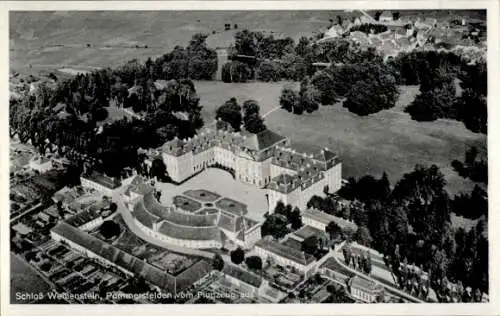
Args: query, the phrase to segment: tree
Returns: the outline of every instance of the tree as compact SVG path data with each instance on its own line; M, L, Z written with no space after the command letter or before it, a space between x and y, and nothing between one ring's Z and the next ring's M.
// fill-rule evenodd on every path
M333 88L334 85L332 75L328 72L323 70L315 73L311 80L311 82L320 94L320 101L322 105L329 105L334 104L337 100L337 96Z
M405 112L409 113L412 119L419 121L431 121L440 118L453 118L457 116L455 106L455 97L456 93L453 80L451 76L434 73L432 79L426 80L421 84L420 93L417 95L412 103L406 107Z
M301 246L301 251L302 251L308 254L312 255L316 254L319 249L319 242L317 237L313 235L303 240Z
M354 71L364 71L361 73L353 73L360 79L355 81L346 95L346 100L343 105L352 112L361 116L372 114L385 109L393 108L399 94L394 75L387 71L379 63L369 64L365 63L358 68L353 68Z
M309 78L305 78L301 83L300 87L299 96L299 101L303 109L309 113L311 113L319 108L321 94L311 82Z
M327 233L330 238L330 239L334 240L340 236L342 232L342 231L339 225L333 221L331 221L325 228L325 232Z
M342 251L344 258L345 264L349 266L352 258L352 250L350 244L346 242L343 248L342 247Z
M188 59L189 59L187 73L188 71L188 77L197 80L211 80L213 76L217 69L217 55L215 50L209 49L206 43L207 34L196 33L198 34L194 34L187 48L186 47Z
M158 181L163 181L167 176L167 171L166 166L162 158L155 158L152 162L150 173L152 177L157 177Z
M245 259L245 262L249 269L256 270L262 270L262 259L258 256L250 256Z
M290 87L286 86L282 89L280 97L280 105L281 107L289 112L292 112L299 102L299 97L297 92Z
M244 114L243 119L244 127L248 132L256 134L261 132L267 129L265 125L263 120L259 114L260 108L257 102L253 100L246 100L243 105L243 110Z
M246 29L236 33L234 37L235 39L235 47L237 54L245 55L250 56L257 56L257 42L255 37L255 33Z
M476 160L478 153L477 147L473 146L466 151L465 156L465 164L469 166L474 164L474 163Z
M114 237L119 236L119 235L121 231L120 225L115 222L111 220L107 220L109 221L104 221L102 225L100 226L99 231L104 238L109 239Z
M94 109L92 113L92 119L95 121L102 121L106 120L108 116L108 111L105 109L107 108L98 107Z
M230 125L234 131L239 131L242 123L242 119L241 106L237 102L237 101L234 97L227 101L221 106L216 110L216 118L226 122L230 124Z
M222 271L222 270L224 267L224 263L223 259L220 254L217 253L213 255L212 262L212 268L215 270Z
M280 76L282 72L282 70L280 66L277 62L271 61L264 61L259 64L259 65L256 70L256 78L261 81L268 82L272 81L275 82L279 81L281 79Z
M112 202L109 207L109 210L114 213L118 208L116 203Z
M239 247L234 250L230 252L231 261L236 264L238 265L242 263L245 259L245 254L243 250Z
M277 239L284 237L289 231L287 227L287 222L281 219L283 217L277 214L272 214L268 216L264 222L261 227L261 234L263 237L269 235L270 235Z
M234 82L236 83L241 82L243 83L248 81L251 77L251 72L250 68L246 64L239 61L232 61L223 65L221 72L222 81L228 83Z
M302 227L303 224L302 219L301 213L299 208L297 207L295 207L292 212L291 212L289 217L289 221L291 224L291 228L295 230L296 230Z
M365 246L369 247L372 241L372 238L369 231L367 227L363 226L359 226L354 237L355 241Z

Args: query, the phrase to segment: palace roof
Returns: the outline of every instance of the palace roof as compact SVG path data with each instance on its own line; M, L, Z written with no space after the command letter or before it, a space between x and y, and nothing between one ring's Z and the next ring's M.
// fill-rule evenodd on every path
M256 246L260 247L279 256L293 261L299 264L303 265L307 265L315 261L314 257L299 250L286 246L275 241L264 239L260 239L256 244Z
M324 212L313 208L307 208L302 214L302 218L309 218L313 220L317 221L325 225L327 225L333 221L342 229L349 227L355 230L357 229L357 225L353 222L344 219Z
M255 274L249 271L243 269L230 263L226 263L223 268L222 273L223 273L239 280L256 288L259 288L262 284L262 278Z
M176 286L175 277L160 269L155 267L140 259L117 248L64 222L61 222L52 229L53 232L70 241L82 247L104 259L115 264L120 267L131 272L136 276L141 276L147 281L152 283L162 288L175 291Z

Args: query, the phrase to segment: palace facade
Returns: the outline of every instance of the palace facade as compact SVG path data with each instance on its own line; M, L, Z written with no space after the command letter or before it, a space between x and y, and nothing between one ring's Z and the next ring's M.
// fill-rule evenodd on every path
M269 201L269 212L273 211L278 201L305 209L308 201L313 195L321 193L326 185L331 193L341 188L341 163L338 157L328 149L324 148L313 152L299 152L292 148L288 139L269 130L256 134L223 131L206 129L193 138L181 140L176 138L166 143L158 150L150 154L162 157L166 165L168 173L172 180L179 183L211 166L220 166L234 171L236 180L262 188L266 187Z

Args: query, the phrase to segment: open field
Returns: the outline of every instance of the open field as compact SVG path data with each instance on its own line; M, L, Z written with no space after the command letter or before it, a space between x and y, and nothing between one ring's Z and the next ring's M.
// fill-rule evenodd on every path
M219 33L214 36L228 37L224 33L224 23L238 24L238 29L259 29L271 30L296 38L302 35L308 36L328 26L329 20L336 13L331 11L249 11L191 11L182 13L169 11L128 11L116 12L108 11L86 12L64 12L22 12L10 13L10 31L11 69L25 69L27 64L56 65L86 65L102 67L120 64L134 58L140 59L163 54L172 49L176 45L186 45L194 33L211 33L213 29ZM86 44L92 44L89 49Z
M297 147L306 148L310 145L327 147L338 153L343 162L343 177L358 177L369 173L379 177L386 170L393 185L403 174L412 170L416 164L428 165L435 164L442 170L448 183L447 188L451 194L472 190L474 182L462 178L452 170L450 164L453 159L463 160L465 150L470 146L477 146L484 158L486 150L486 136L468 131L461 122L440 119L434 122L418 122L411 120L408 114L404 113L405 106L410 103L418 92L418 87L414 86L401 87L400 98L394 108L365 117L360 117L348 111L340 105L324 106L314 113L298 116L279 109L269 114L264 121L269 128L290 138ZM196 87L201 99L200 103L204 106L203 117L208 125L214 120L216 108L233 95L241 102L247 99L256 99L261 107L261 114L265 114L278 106L280 92L285 82L268 84L264 83L229 84L213 82L196 82Z
M31 64L34 68L50 68L57 69L64 65L83 67L87 66L102 67L117 65L135 58L144 59L148 57L162 55L177 45L186 45L193 34L218 32L208 40L216 44L231 38L224 30L224 23L237 24L239 29L268 30L297 39L303 36L309 36L316 32L324 31L329 26L329 19L336 19L336 15L341 14L347 17L352 14L337 10L303 11L186 11L182 12L168 11L101 11L11 12L9 16L10 28L10 58L11 68L18 71L27 70L26 66ZM401 11L401 16L428 18L452 18L458 15L464 17L485 19L485 12L460 10L454 10L450 15L448 10L420 11Z
M258 102L261 109L260 111L261 115L265 115L279 105L279 98L283 86L290 84L298 87L297 83L284 82L272 83L259 82L245 83L226 83L215 81L195 81L196 90L200 97L200 103L203 107L202 112L202 116L207 125L213 124L216 114L216 109L229 99L235 97L241 106L245 101L252 99Z
M16 256L10 253L10 263L11 267L10 274L11 285L10 290L10 302L16 304L25 304L29 301L21 300L16 300L16 293L24 294L25 293L38 293L42 292L44 295L50 291L51 289L50 285L45 282L35 271L34 268L30 267L26 262L20 259Z

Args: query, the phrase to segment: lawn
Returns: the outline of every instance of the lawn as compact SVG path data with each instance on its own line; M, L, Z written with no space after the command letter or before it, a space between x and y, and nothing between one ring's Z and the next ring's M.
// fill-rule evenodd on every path
M449 166L453 159L463 160L465 150L470 146L477 146L480 150L480 155L485 156L486 150L486 136L468 131L461 122L441 119L433 122L418 122L411 120L408 114L404 113L404 109L413 99L418 92L418 86L403 86L401 90L401 95L395 107L366 117L357 116L338 104L333 106L324 106L314 113L297 116L280 109L274 110L265 117L265 124L271 129L290 138L293 145L300 149L305 150L313 145L328 148L338 153L343 163L343 177L359 177L369 173L379 177L386 170L393 185L403 174L412 170L416 164L429 165L436 164L444 174L447 182L447 190L452 194L472 190L474 182L462 178ZM288 83L284 82L267 84L263 83L229 84L217 82L195 82L203 107L202 114L207 125L213 122L216 108L234 95L241 103L248 98L258 100L263 115L279 106L279 97L282 87Z
M265 115L274 109L279 106L279 98L283 86L290 83L286 82L272 83L257 82L249 83L226 83L214 81L195 81L196 90L200 97L200 105L202 105L202 116L205 121L206 125L212 124L215 119L216 109L229 99L235 97L241 106L244 101L252 99L258 102L261 109L260 111L261 115Z
M10 258L10 263L11 267L10 276L11 283L10 292L10 302L13 304L24 304L28 303L28 301L16 299L16 293L43 293L44 297L51 289L50 285L45 282L35 271L31 266L24 261L20 259L11 253Z
M442 171L448 184L447 189L452 195L462 191L470 191L474 185L472 181L459 177L449 165L454 158L462 160L466 149L470 146L476 146L484 153L486 149L486 137L480 134L476 134L466 129L462 123L449 120L438 120L434 122L417 122L410 119L409 115L403 112L404 107L410 102L417 91L416 87L404 87L399 101L395 108L364 117L359 117L339 105L321 107L317 112L300 116L294 115L282 110L274 112L265 119L268 127L290 138L292 142L302 148L310 144L317 146L327 147L339 154L343 164L343 177L358 177L369 174L379 177L385 170L392 184L399 180L403 174L412 170L416 164L429 165L436 164Z

